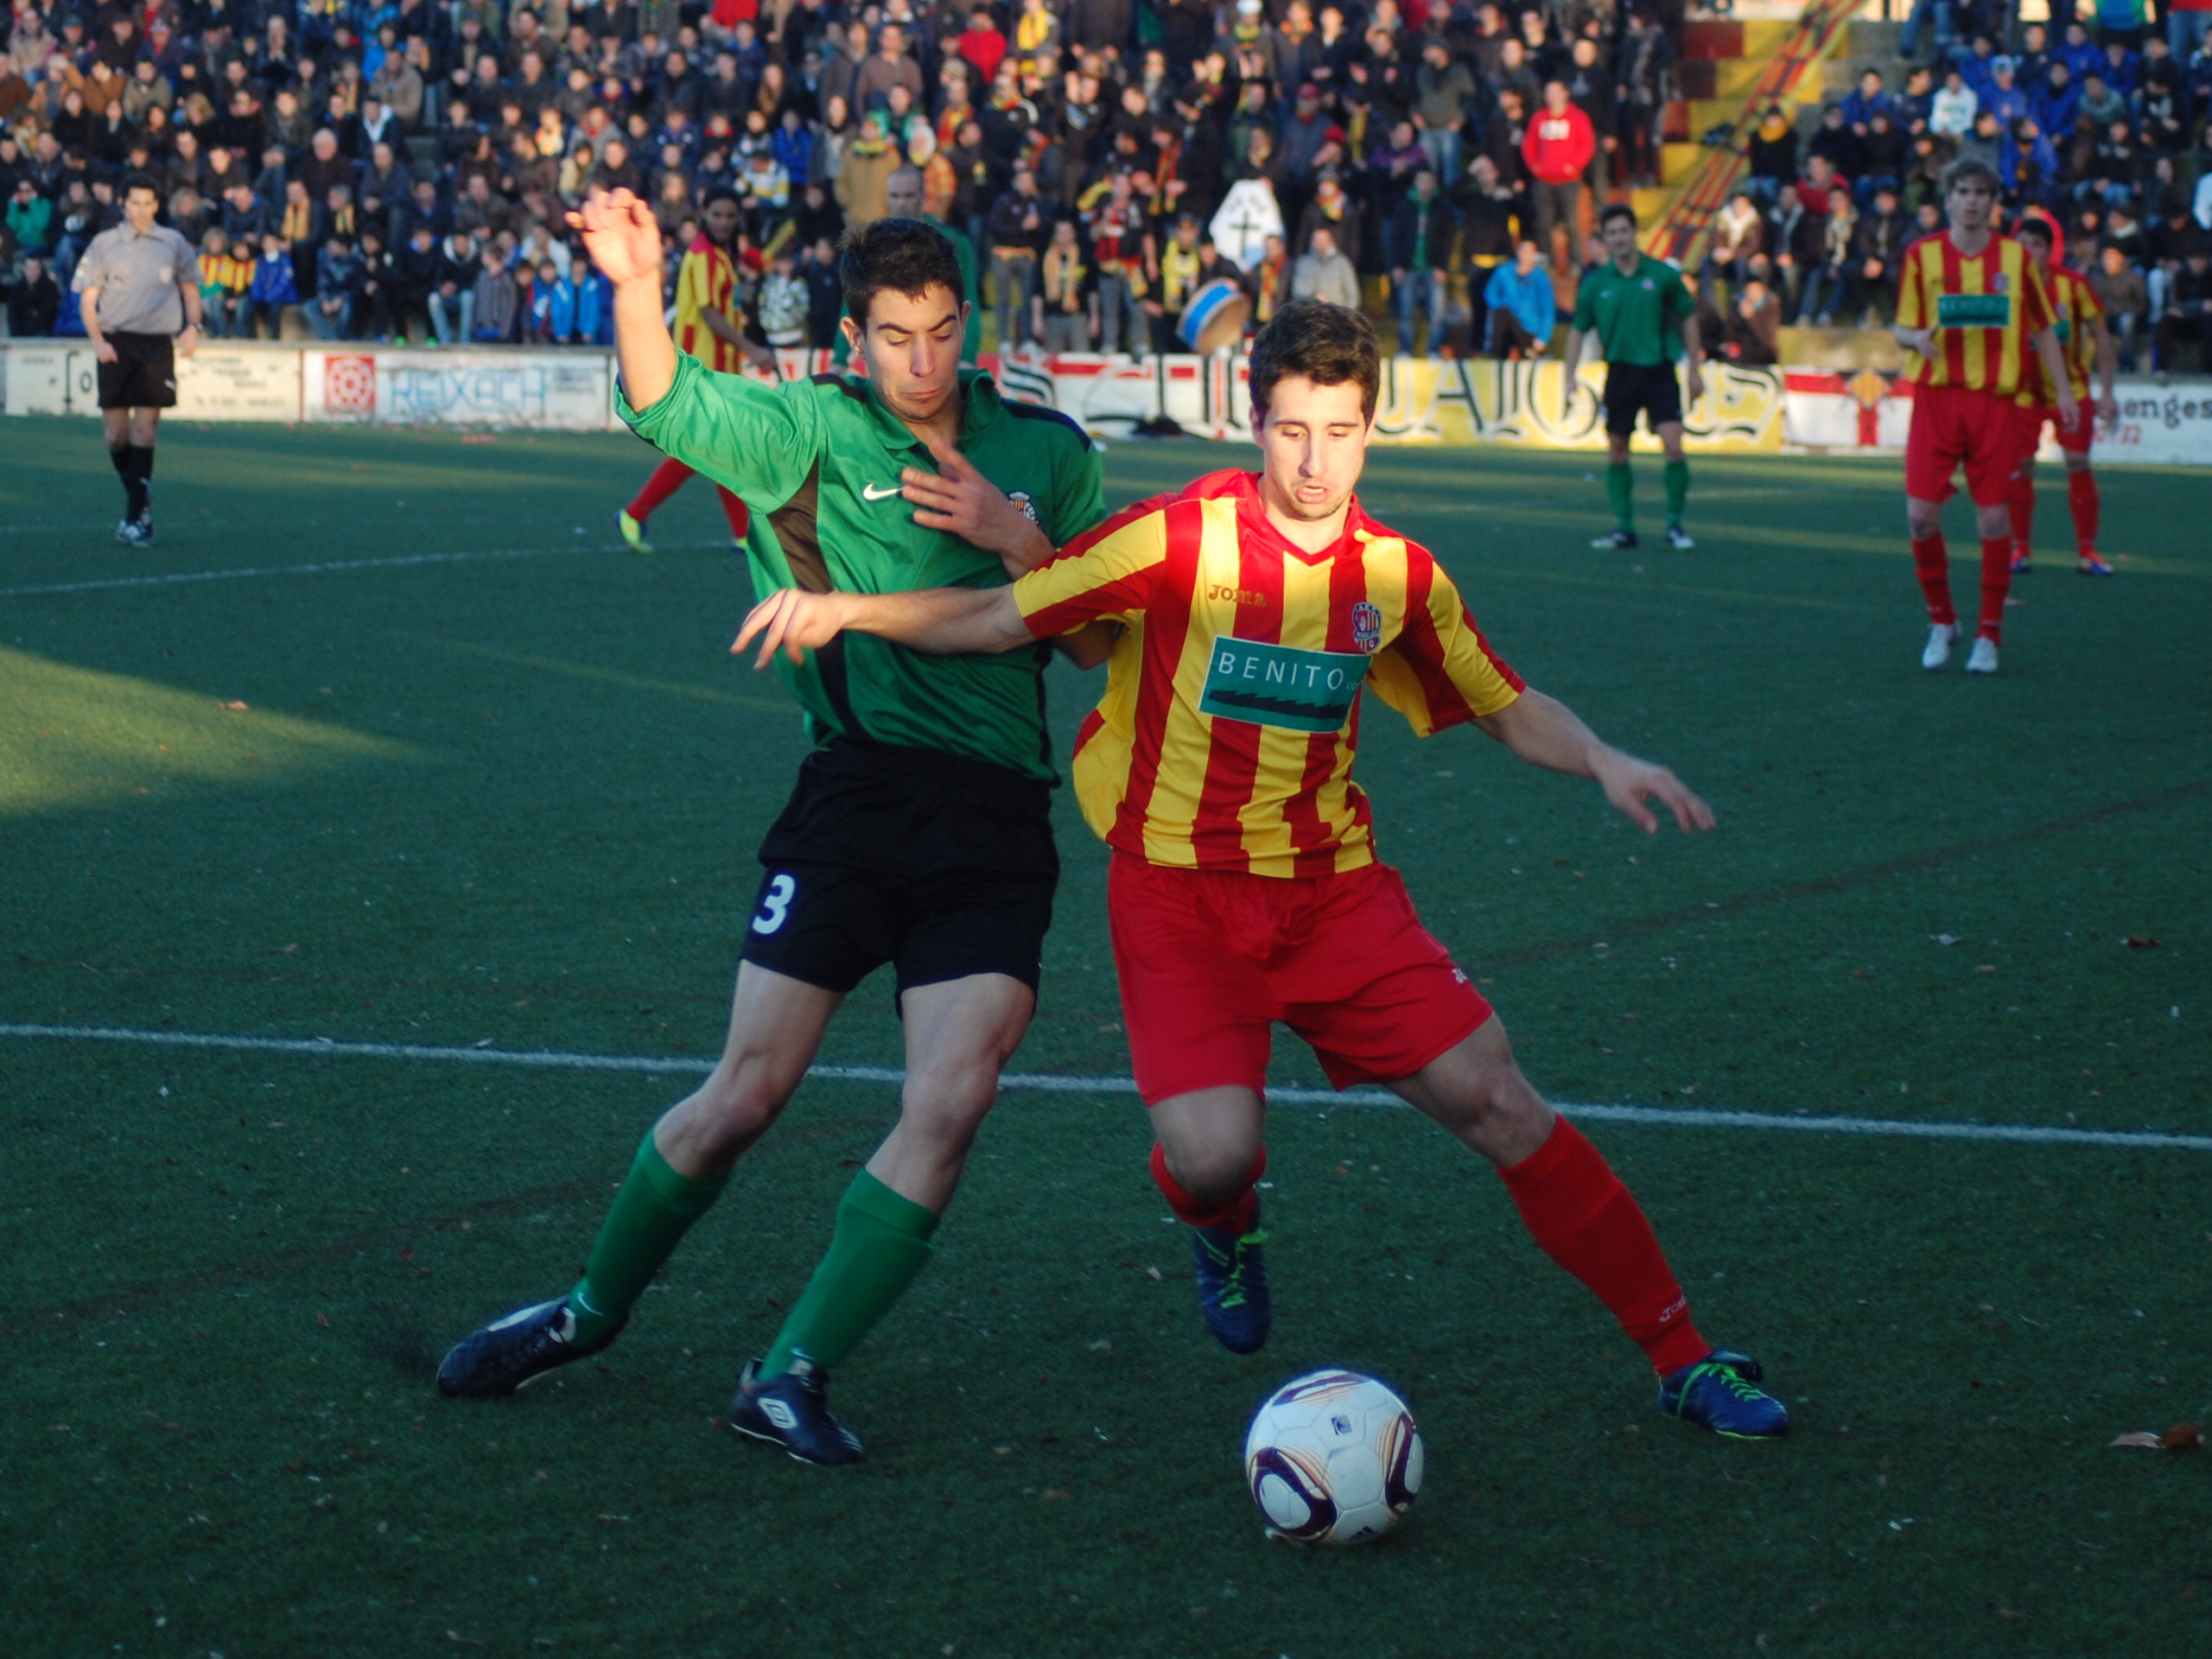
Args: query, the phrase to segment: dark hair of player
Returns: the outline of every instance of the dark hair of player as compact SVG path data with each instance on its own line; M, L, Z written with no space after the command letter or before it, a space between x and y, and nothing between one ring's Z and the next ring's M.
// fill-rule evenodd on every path
M886 289L918 300L932 286L944 286L958 303L964 296L964 284L957 257L948 238L924 219L905 217L883 217L845 232L838 245L837 272L849 313L864 330L874 296Z
M1993 196L2001 197L2003 193L2002 182L1995 167L1977 156L1965 156L1954 161L1945 168L1942 176L1942 194L1947 197L1969 178L1980 180Z
M2034 237L2047 248L2056 245L2052 227L2047 219L2037 214L2031 214L2022 218L2013 232L2016 238Z
M1255 338L1249 359L1249 392L1252 407L1264 416L1275 383L1287 377L1301 377L1320 385L1335 385L1356 381L1361 388L1363 415L1371 420L1380 396L1380 352L1369 319L1357 310L1314 299L1296 300L1282 307Z
M719 201L727 201L741 208L744 200L734 188L725 185L718 185L709 190L702 205L702 209L710 207Z
M1598 220L1600 231L1615 218L1625 219L1633 226L1636 222L1636 215L1633 207L1625 203L1615 202L1608 204L1600 210Z
M135 172L125 176L121 182L118 200L126 200L134 191L143 189L154 195L158 202L161 193L156 181L148 175L143 172Z

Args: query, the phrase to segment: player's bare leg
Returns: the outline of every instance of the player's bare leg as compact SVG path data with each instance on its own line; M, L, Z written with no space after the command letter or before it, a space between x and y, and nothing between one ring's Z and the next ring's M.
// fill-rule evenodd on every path
M724 1052L704 1083L667 1111L643 1141L594 1243L583 1278L564 1296L518 1309L465 1338L447 1355L438 1371L441 1390L449 1395L486 1398L511 1393L553 1369L600 1351L618 1337L634 1304L690 1228L717 1199L737 1159L771 1127L802 1081L841 995L746 963L740 967Z
M1027 985L1006 975L985 974L908 989L901 998L906 1069L899 1121L868 1163L868 1173L901 1196L940 1215L951 1200L976 1133L995 1100L1000 1073L1021 1041L1034 1010L1035 996Z
M1571 1123L1559 1117L1521 1073L1500 1022L1495 1016L1420 1071L1390 1087L1498 1169L1530 1233L1543 1250L1594 1293L1649 1359L1660 1380L1661 1408L1727 1435L1761 1439L1786 1433L1789 1419L1779 1402L1754 1387L1761 1374L1756 1361L1709 1346L1690 1319L1685 1299L1643 1214L1624 1185Z

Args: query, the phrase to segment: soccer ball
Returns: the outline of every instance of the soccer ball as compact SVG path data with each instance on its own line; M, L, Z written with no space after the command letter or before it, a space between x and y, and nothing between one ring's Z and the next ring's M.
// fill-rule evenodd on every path
M1426 1454L1418 1426L1404 1402L1383 1383L1357 1373L1334 1369L1300 1376L1281 1388L1261 1406L1247 1435L1244 1464L1248 1489L1267 1520L1271 1535L1313 1545L1346 1546L1371 1541L1389 1531L1411 1506L1421 1484Z

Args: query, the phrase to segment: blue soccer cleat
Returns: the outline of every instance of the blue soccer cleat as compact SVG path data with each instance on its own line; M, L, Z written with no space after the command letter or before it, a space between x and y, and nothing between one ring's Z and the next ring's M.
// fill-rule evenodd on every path
M576 1321L564 1298L519 1308L463 1338L446 1356L436 1374L439 1391L448 1397L493 1398L512 1394L553 1370L604 1351L620 1332L621 1325L598 1342L584 1345L575 1340Z
M804 1354L795 1354L790 1370L764 1382L759 1378L760 1359L751 1360L744 1370L729 1412L728 1423L740 1433L780 1447L796 1461L829 1465L861 1462L865 1452L859 1437L832 1416L826 1403L827 1376Z
M1780 1438L1789 1431L1789 1416L1781 1402L1754 1385L1763 1378L1763 1370L1756 1360L1738 1353L1716 1348L1699 1362L1670 1373L1661 1382L1658 1402L1661 1412L1732 1439Z
M1194 1229L1193 1246L1199 1307L1208 1329L1230 1352L1243 1355L1255 1352L1265 1344L1271 1325L1271 1300L1262 1247L1268 1234L1255 1228L1242 1236L1222 1229Z

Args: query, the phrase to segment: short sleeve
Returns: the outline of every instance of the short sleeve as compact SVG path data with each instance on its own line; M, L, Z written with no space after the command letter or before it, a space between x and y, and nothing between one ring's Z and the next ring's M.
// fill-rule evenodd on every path
M818 461L824 437L817 387L806 380L772 385L735 374L714 373L690 355L677 352L676 375L668 391L643 411L635 410L618 385L616 412L641 438L727 487L754 509L771 512L798 493Z
M1670 265L1669 280L1665 283L1662 298L1662 314L1667 321L1678 323L1688 320L1694 315L1695 308L1688 286L1680 270Z
M2084 324L2097 321L2106 315L2106 308L2095 290L2088 282L2076 278L2070 284L2076 312Z
M106 280L107 238L104 235L94 238L79 264L71 283L72 290L80 295L99 289Z
M1170 513L1157 501L1137 504L1069 543L1056 557L1017 579L1012 588L1018 608L1034 638L1047 639L1067 633L1100 618L1132 621L1151 604L1166 561Z
M2040 270L2031 259L2023 259L2022 265L2023 287L2022 321L2023 337L2031 340L2037 333L2052 326L2055 320L2048 291Z
M1897 300L1897 323L1900 327L1917 329L1924 326L1924 302L1922 276L1923 264L1921 251L1916 244L1907 250L1904 262Z
M1581 333L1593 333L1597 327L1596 308L1596 279L1586 272L1578 284L1573 324L1575 330Z
M1396 638L1373 658L1368 678L1376 693L1421 736L1498 712L1516 701L1526 686L1518 675L1494 652L1474 623L1450 578L1426 550L1408 544L1408 585L1405 620Z
M1097 526L1107 517L1103 503L1103 469L1096 448L1084 434L1071 433L1068 443L1056 444L1057 463L1053 470L1054 498L1051 505L1050 527L1055 541L1071 542Z

